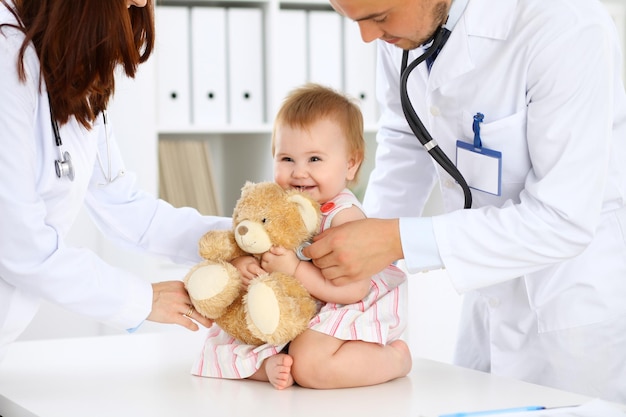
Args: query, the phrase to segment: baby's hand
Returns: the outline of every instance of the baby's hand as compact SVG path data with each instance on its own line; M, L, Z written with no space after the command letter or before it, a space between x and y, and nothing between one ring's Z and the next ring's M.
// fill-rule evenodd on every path
M286 274L295 275L295 272L300 261L297 257L294 251L288 250L282 247L274 246L263 255L261 261L261 267L268 272L281 272Z
M259 261L255 257L251 256L242 256L231 260L231 264L236 267L239 271L241 275L243 284L246 289L251 281L258 276L267 273L261 267Z

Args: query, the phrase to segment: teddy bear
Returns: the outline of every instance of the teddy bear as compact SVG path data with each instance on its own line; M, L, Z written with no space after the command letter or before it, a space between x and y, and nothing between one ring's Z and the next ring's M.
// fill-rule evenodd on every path
M295 189L284 190L274 182L245 183L234 209L232 219L233 225L231 230L208 231L199 241L199 253L205 260L190 269L184 279L184 283L196 311L211 319L227 333L246 344L257 346L266 343L281 345L290 341L307 328L309 322L316 312L316 301L295 277L281 272L267 273L253 279L245 290L240 273L229 261L241 256L252 255L258 259L274 245L297 251L318 231L321 219L319 204L305 193Z

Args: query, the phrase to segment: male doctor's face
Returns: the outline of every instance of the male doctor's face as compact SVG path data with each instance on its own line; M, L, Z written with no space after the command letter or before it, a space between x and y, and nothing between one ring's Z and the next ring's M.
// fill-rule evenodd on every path
M340 14L358 23L363 41L370 42L377 39L381 39L398 47L407 50L414 49L422 45L433 36L437 28L444 24L448 14L452 0L330 0L331 6Z

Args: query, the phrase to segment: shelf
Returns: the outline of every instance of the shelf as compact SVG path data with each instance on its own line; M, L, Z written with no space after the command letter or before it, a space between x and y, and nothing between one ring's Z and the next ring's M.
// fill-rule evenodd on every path
M310 1L290 0L285 1L279 1L279 9L295 9L318 10L324 10L331 11L333 10L328 1L323 0L317 1Z
M333 10L327 0L286 0L282 1L268 0L161 0L158 4L158 6L185 6L189 7L196 6L227 7L245 7L256 6L275 5L282 9L283 8L289 9L293 8L302 9Z
M221 7L258 7L270 4L272 0L160 0L157 5L157 7L162 6L180 6L189 7L198 6Z
M272 126L268 124L262 124L260 125L252 125L248 126L242 125L201 126L181 126L159 127L157 131L159 135L237 135L260 134L271 134L272 130Z
M181 126L159 127L156 132L160 135L168 135L172 136L179 135L257 135L272 135L273 126L269 124L264 124L260 125L252 125L248 126L238 125L206 126ZM372 134L377 132L378 128L376 124L369 124L364 126L364 134Z

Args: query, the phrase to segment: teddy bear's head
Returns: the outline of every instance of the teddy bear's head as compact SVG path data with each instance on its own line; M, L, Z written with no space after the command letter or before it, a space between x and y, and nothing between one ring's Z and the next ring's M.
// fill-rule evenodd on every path
M242 193L233 212L233 233L238 246L244 251L251 254L260 254L266 252L274 245L283 247L287 249L294 249L318 231L321 217L319 204L305 193L295 190L283 190L278 184L271 182L253 183L247 182L242 189Z

